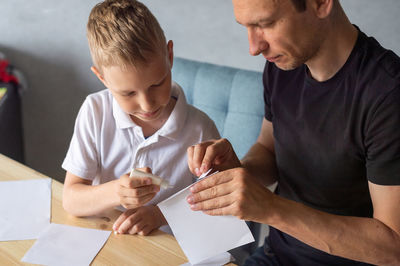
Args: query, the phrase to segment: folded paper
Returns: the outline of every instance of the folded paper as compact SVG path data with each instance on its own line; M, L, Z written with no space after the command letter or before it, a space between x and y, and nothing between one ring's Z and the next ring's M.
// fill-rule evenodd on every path
M200 211L194 211L190 209L190 205L187 203L186 198L190 193L190 186L173 195L164 201L159 203L158 206L163 214L172 230L177 241L191 264L195 264L239 246L255 241L254 238L245 222L232 216L213 216L207 215Z

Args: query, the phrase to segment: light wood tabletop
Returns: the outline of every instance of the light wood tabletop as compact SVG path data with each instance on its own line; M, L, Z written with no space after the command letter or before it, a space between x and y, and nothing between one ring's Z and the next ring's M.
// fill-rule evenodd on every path
M188 261L186 257L174 237L158 230L148 236L130 235L111 235L93 261L91 265L180 265ZM52 180L51 223L53 223L105 230L111 230L114 221L119 216L120 212L116 210L111 210L110 212L98 217L78 218L71 216L65 212L62 206L62 194L63 184L53 179ZM0 153L0 181L8 181L46 178L48 177L1 154ZM0 242L0 265L29 265L26 263L22 263L21 259L33 244L36 240L25 240L21 241L8 241Z

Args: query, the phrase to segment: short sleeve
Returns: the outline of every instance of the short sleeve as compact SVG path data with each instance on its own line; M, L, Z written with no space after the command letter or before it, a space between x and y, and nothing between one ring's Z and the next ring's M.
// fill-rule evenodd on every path
M263 79L264 95L265 113L264 115L267 120L271 122L273 117L271 110L271 93L269 84L271 76L271 67L269 62L267 60L263 73Z
M371 121L368 125L365 138L365 145L367 152L366 166L367 168L367 179L373 183L381 185L400 185L400 88L398 88L393 90L383 99L374 112Z
M96 117L99 113L94 104L87 98L82 105L75 122L74 132L70 144L67 154L62 165L63 169L70 172L75 175L82 178L92 180L94 179L98 170L98 154L96 146L96 137L98 134L98 121L96 121Z

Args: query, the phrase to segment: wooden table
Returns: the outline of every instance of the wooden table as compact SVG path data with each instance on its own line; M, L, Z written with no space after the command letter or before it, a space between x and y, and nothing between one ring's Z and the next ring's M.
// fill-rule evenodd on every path
M111 234L104 246L93 260L92 265L179 265L188 261L174 237L158 230L148 236L130 235L117 235ZM105 230L112 230L112 225L121 212L113 210L100 217L78 218L68 215L64 210L62 206L62 195L63 185L59 182L53 179L52 181L51 222L53 223ZM48 177L5 156L0 153L0 181L8 181L46 178ZM26 263L22 263L21 259L33 244L36 240L25 240L21 241L12 241L0 242L0 265L29 265Z

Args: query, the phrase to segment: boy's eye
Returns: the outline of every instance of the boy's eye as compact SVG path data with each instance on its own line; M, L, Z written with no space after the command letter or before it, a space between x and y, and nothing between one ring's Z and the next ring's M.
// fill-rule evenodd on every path
M133 91L125 94L122 95L126 97L127 97L135 95L136 92Z
M160 83L156 84L154 84L150 87L158 87L162 85L166 79L163 79Z

